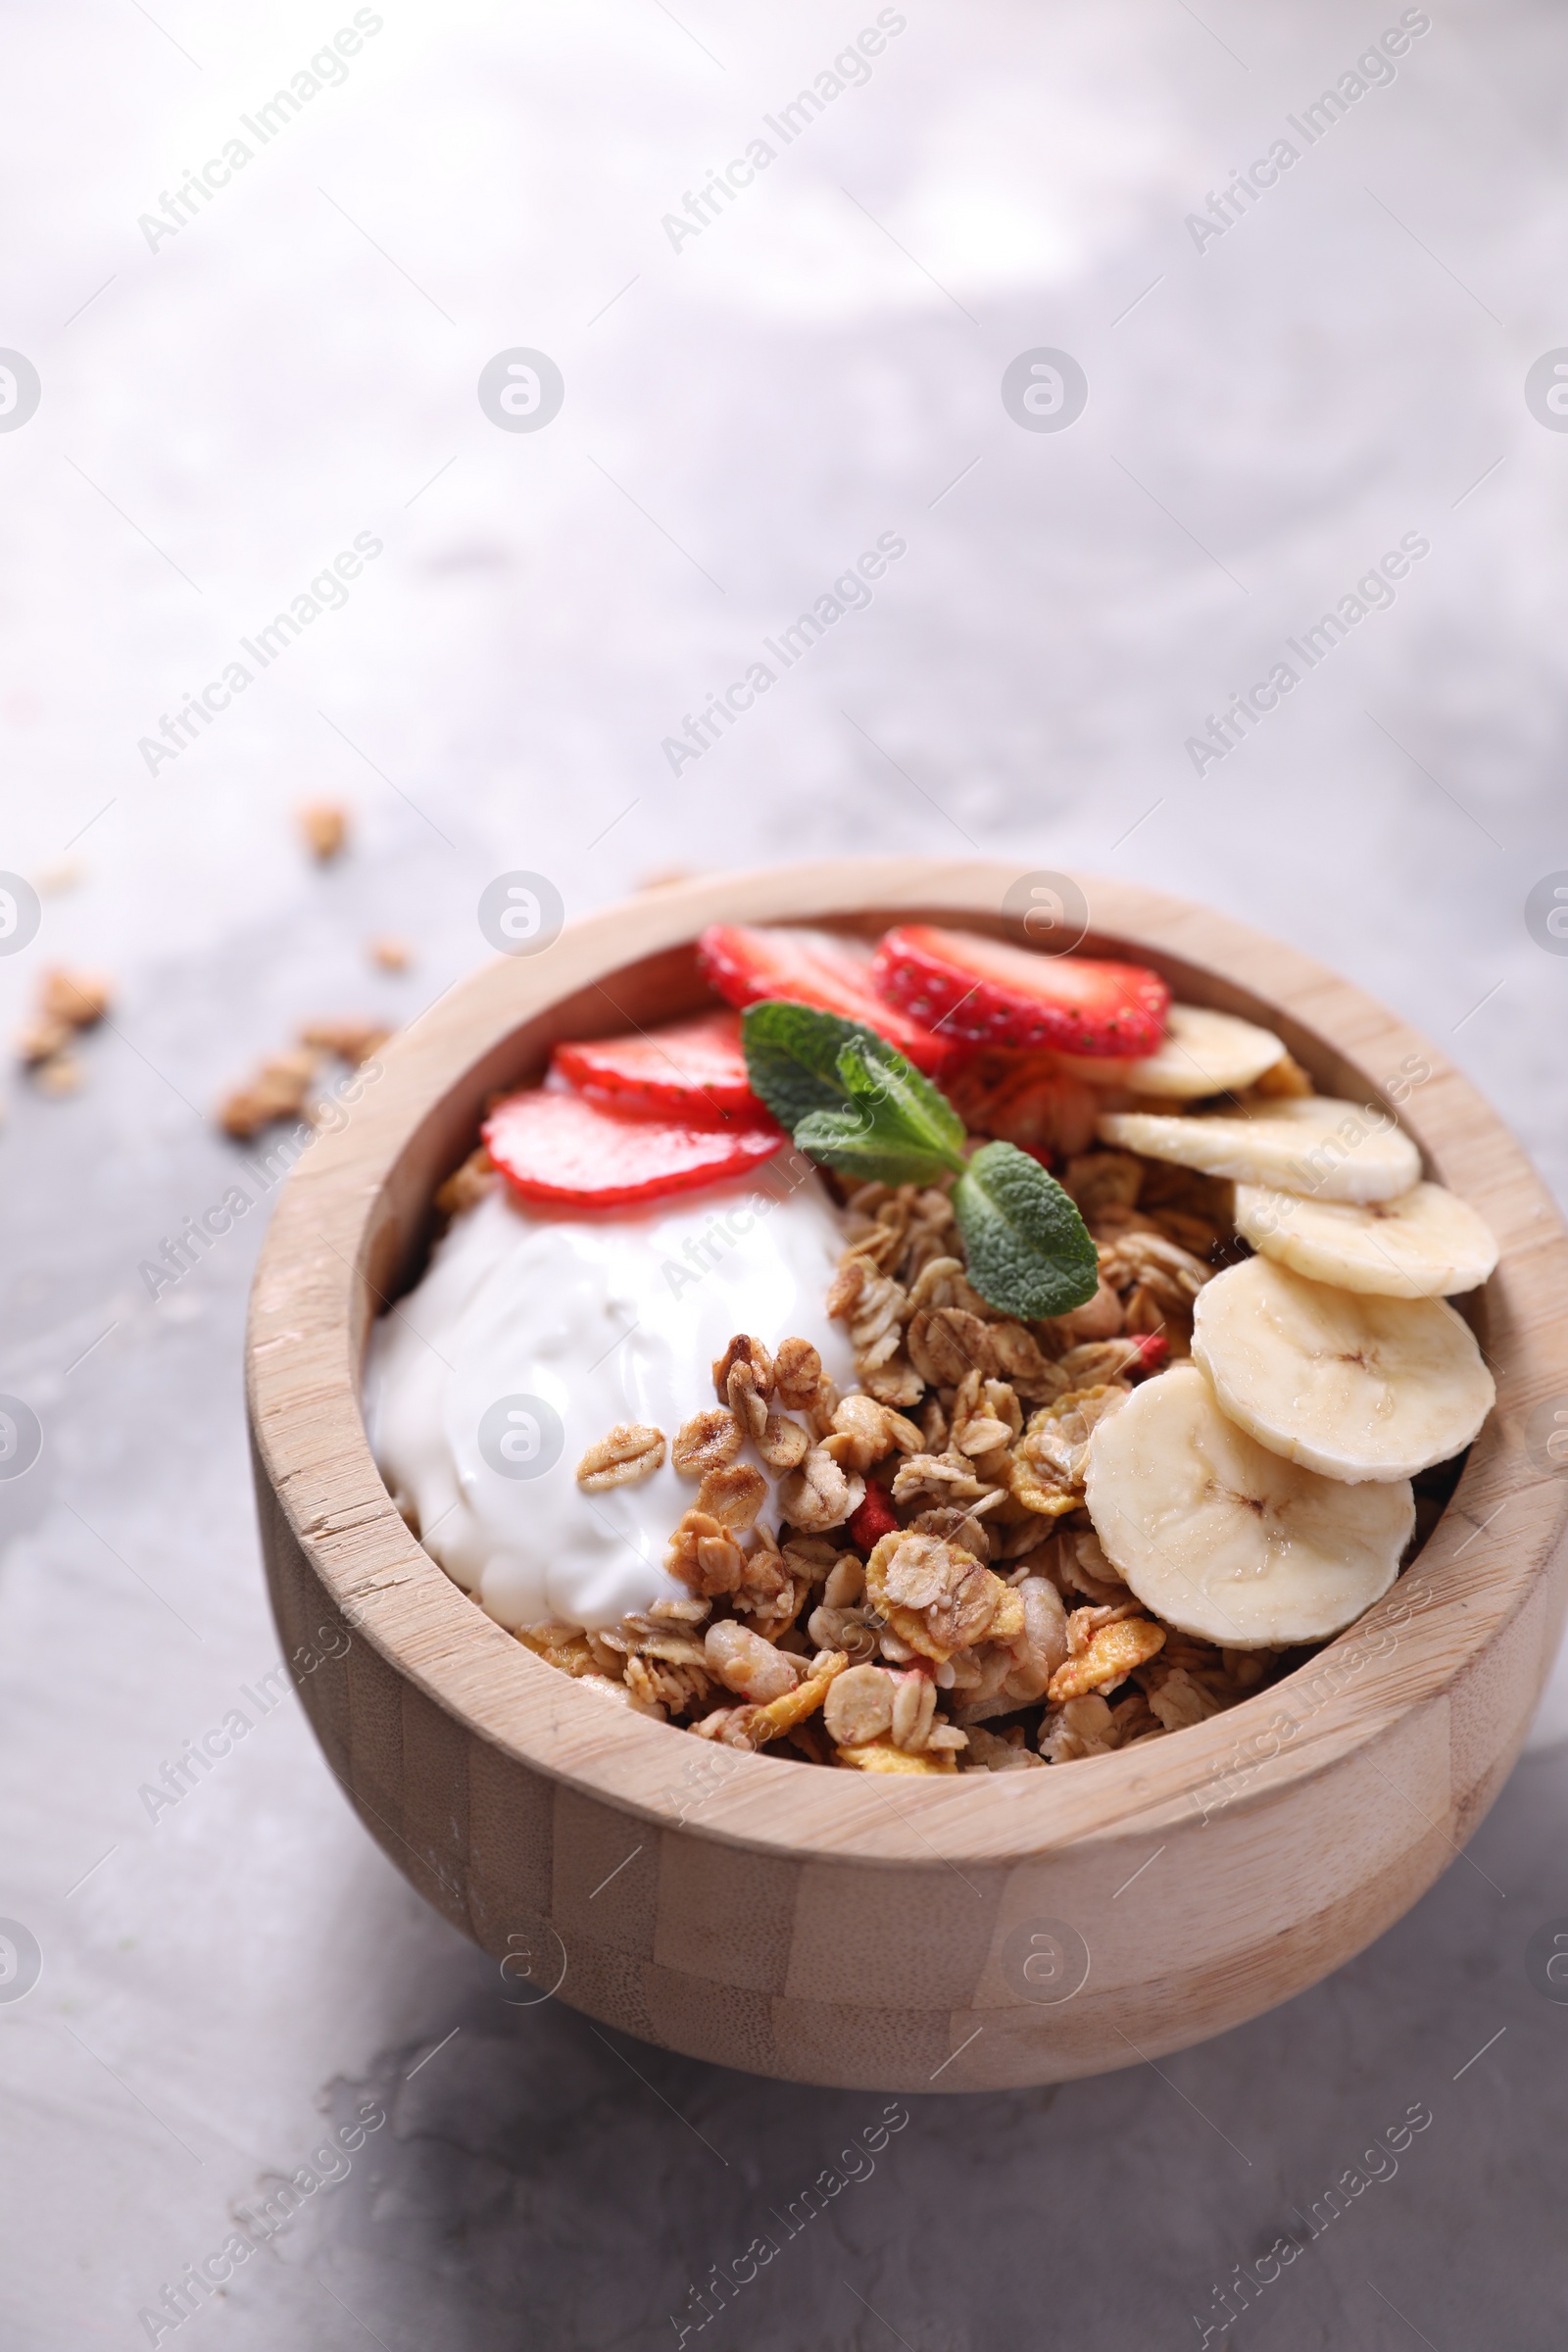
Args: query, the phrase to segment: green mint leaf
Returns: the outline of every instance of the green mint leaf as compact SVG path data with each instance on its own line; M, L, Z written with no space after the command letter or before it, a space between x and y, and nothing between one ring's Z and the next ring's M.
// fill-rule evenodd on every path
M859 1182L879 1181L893 1186L906 1182L927 1183L952 1172L952 1161L943 1153L914 1151L905 1139L887 1140L877 1127L874 1113L862 1104L852 1109L810 1112L795 1128L795 1143L811 1156Z
M838 1074L857 1107L864 1106L872 1113L879 1138L888 1150L906 1149L912 1156L928 1159L955 1173L962 1171L965 1129L957 1111L937 1087L886 1041L875 1037L851 1039L838 1055Z
M800 1149L860 1181L922 1182L961 1170L964 1131L961 1119L940 1092L870 1027L829 1012L779 999L750 1005L743 1014L742 1033L752 1090L792 1132Z
M843 1108L849 1092L837 1074L838 1056L846 1045L858 1039L876 1044L876 1034L864 1025L822 1010L784 1000L768 1000L747 1006L742 1017L742 1039L752 1090L790 1133L811 1112Z
M970 1160L951 1196L967 1253L967 1279L983 1298L1004 1313L1027 1321L1061 1315L1093 1298L1098 1285L1098 1253L1076 1205L1059 1184L1034 1158L1011 1144L996 1141L983 1146Z
M858 1035L843 1043L837 1056L836 1073L845 1101L844 1107L813 1110L798 1123L794 1137L800 1149L859 1181L926 1183L962 1169L963 1123L944 1096L891 1046L874 1035Z

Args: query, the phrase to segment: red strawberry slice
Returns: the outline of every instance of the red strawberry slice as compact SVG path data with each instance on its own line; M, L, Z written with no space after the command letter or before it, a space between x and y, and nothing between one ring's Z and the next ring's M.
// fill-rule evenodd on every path
M572 1093L533 1089L514 1095L496 1104L482 1128L484 1146L515 1191L525 1200L588 1208L616 1208L742 1175L769 1157L785 1140L781 1130L767 1118L716 1128L683 1120L618 1116Z
M955 1047L890 1004L872 986L870 951L835 935L805 929L712 925L704 932L698 944L699 964L709 982L729 1004L740 1006L773 998L797 1002L859 1021L883 1036L927 1075L938 1076L953 1056Z
M700 1125L724 1125L737 1115L752 1122L767 1118L765 1107L752 1095L741 1039L739 1014L729 1010L709 1012L651 1031L593 1041L573 1041L556 1047L552 1068L574 1087L601 1098L606 1109L678 1117Z
M988 937L909 924L887 932L875 956L871 976L880 993L906 1014L957 1037L977 1043L1051 1048L1084 1056L1133 1058L1152 1054L1162 1037L1170 999L1168 984L1146 967L1066 956L1047 956Z

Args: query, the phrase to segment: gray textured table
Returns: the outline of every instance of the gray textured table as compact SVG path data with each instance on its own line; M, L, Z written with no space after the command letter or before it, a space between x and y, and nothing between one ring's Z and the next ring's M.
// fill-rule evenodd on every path
M473 907L498 870L541 868L579 911L657 870L890 844L1114 870L1201 896L1307 947L1396 1004L1479 1080L1567 1198L1562 1044L1568 969L1525 902L1568 858L1561 780L1564 436L1525 375L1561 338L1563 23L1542 5L1443 7L1385 74L1353 65L1405 13L1120 0L1098 10L906 7L862 74L846 53L879 12L809 9L762 26L720 3L358 13L282 9L243 35L206 0L93 15L68 5L7 25L9 261L1 339L39 370L37 414L0 432L4 866L47 881L38 939L0 963L0 1015L17 1019L45 959L105 963L121 993L74 1101L10 1090L0 1384L40 1415L44 1455L0 1491L0 1911L38 1939L42 1977L0 2008L0 2344L29 2352L172 2339L262 2352L743 2342L761 2347L1181 2343L1556 2352L1568 2306L1561 2226L1567 2013L1530 1981L1527 1941L1567 1908L1568 1687L1472 1846L1398 1929L1315 1992L1204 2049L1052 2093L903 2102L875 2158L845 2157L888 2103L728 2077L603 2034L559 2005L507 2009L493 1969L425 1912L355 1825L278 1678L248 1496L238 1384L243 1302L265 1207L154 1301L138 1265L231 1182L236 1158L205 1115L222 1086L315 1012L411 1013L482 954ZM663 748L882 532L907 551L701 759ZM499 431L474 396L485 364L519 347L555 360L566 398L546 429ZM1090 397L1067 430L1024 430L1001 401L1003 370L1041 348L1072 354ZM138 2317L230 2236L242 2210L264 2247L178 2327ZM142 1796L170 1759L237 1707L249 1733L172 1806ZM287 810L312 793L352 804L354 850L324 871L301 858ZM1188 221L1280 138L1298 153L1216 233ZM1305 2248L1230 2323L1215 2291L1290 2230ZM1211 722L1281 662L1297 682L1229 746ZM1354 587L1404 534L1427 543L1389 606ZM703 2285L765 2234L780 2250L716 2313ZM419 959L403 979L368 971L371 931L408 933ZM341 601L318 581L359 535L380 543ZM775 152L729 199L702 191L759 139ZM1395 2158L1365 2154L1410 2109L1431 2118ZM163 725L239 663L206 719Z

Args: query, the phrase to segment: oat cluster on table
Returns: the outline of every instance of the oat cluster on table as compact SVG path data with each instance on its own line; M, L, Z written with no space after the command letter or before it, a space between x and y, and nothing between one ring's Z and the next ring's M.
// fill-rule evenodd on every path
M223 1132L237 1140L250 1140L277 1120L305 1117L324 1060L332 1057L356 1068L368 1061L392 1033L389 1026L367 1016L315 1018L299 1028L296 1045L264 1057L248 1079L221 1100L216 1118Z
M297 822L305 844L318 862L326 863L342 853L349 839L349 817L347 809L340 804L324 801L316 801L299 806L296 811Z
M79 1036L104 1021L114 999L113 983L101 973L56 965L45 970L39 981L33 1012L17 1039L19 1057L43 1092L57 1096L74 1093L82 1082L82 1067L73 1049Z
M1041 1768L1155 1739L1234 1704L1279 1671L1288 1652L1221 1649L1163 1626L1135 1598L1102 1550L1083 1504L1089 1438L1148 1375L1188 1354L1196 1297L1236 1249L1230 1185L1126 1152L1090 1148L1069 1160L1062 1176L1096 1242L1101 1279L1095 1298L1066 1316L1027 1326L997 1311L971 1288L947 1185L864 1185L848 1198L847 1242L826 1303L848 1330L859 1389L841 1396L807 1340L738 1333L713 1367L713 1394L674 1431L621 1424L587 1450L576 1474L586 1492L646 1477L668 1460L696 1491L671 1536L665 1563L688 1596L656 1603L604 1633L541 1623L518 1636L532 1651L625 1705L733 1747L773 1747L821 1765L903 1775ZM469 1165L453 1208L487 1182L487 1170Z

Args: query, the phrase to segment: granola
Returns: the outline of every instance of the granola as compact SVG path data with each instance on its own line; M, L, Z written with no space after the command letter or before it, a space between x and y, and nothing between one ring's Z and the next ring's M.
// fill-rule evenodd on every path
M691 1597L629 1616L612 1633L581 1636L552 1625L524 1629L526 1645L565 1672L617 1685L631 1707L716 1742L838 1768L886 1773L1030 1770L1108 1753L1204 1720L1284 1671L1289 1651L1226 1651L1169 1630L1134 1599L1102 1549L1084 1505L1089 1439L1154 1373L1189 1354L1194 1299L1235 1250L1229 1185L1119 1150L1096 1149L1068 1125L1076 1145L1062 1175L1096 1241L1101 1282L1088 1305L1030 1325L997 1311L971 1286L947 1185L867 1184L846 1191L843 1252L826 1303L848 1334L859 1387L841 1396L824 1377L817 1348L797 1335L737 1332L713 1366L714 1404L697 1400L668 1446L670 1462L698 1491L670 1536L665 1564ZM577 1474L585 1486L614 1483L664 1457L662 1432L620 1427L590 1450ZM1024 1090L1004 1068L998 1116L1015 1127L1044 1116L1040 1075ZM495 1180L482 1152L451 1178L439 1205L454 1212ZM964 1105L983 1133L983 1073L1008 1057L980 1055Z

